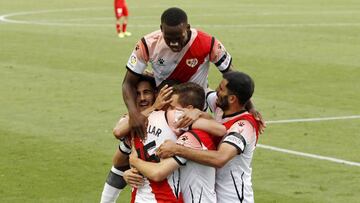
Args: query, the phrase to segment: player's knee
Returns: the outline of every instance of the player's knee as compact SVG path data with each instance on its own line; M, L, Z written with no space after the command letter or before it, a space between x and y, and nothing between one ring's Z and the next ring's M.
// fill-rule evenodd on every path
M116 188L121 189L125 188L125 187L127 184L122 175L123 173L123 171L125 171L129 169L129 166L124 166L126 167L121 167L117 168L113 167L112 168L109 173L107 178L106 183Z

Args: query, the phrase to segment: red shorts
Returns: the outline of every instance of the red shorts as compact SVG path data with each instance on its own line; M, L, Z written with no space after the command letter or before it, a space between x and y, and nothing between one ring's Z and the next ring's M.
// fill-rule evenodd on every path
M123 16L127 17L128 15L128 9L126 5L119 6L115 5L115 13L116 19L118 19Z

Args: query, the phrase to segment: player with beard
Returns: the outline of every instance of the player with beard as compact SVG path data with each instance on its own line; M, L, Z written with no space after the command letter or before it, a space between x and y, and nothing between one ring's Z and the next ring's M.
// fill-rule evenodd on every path
M210 109L216 114L216 118L220 120L227 129L227 133L220 141L217 151L205 151L195 150L185 147L179 145L169 141L160 146L157 153L160 157L179 156L203 164L213 166L217 168L216 175L216 185L217 203L237 202L250 203L254 202L251 178L252 171L251 162L258 138L258 125L254 117L246 111L245 106L251 97L254 91L254 82L247 74L234 71L223 74L223 79L216 90L216 94L212 93L207 98Z

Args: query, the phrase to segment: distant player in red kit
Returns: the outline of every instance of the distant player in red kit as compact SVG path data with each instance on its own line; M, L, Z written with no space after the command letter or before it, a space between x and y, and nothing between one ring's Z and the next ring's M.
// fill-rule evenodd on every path
M114 0L114 5L116 20L116 28L119 38L123 38L126 36L131 36L131 33L126 31L128 16L129 13L128 12L127 4L126 4L125 0Z

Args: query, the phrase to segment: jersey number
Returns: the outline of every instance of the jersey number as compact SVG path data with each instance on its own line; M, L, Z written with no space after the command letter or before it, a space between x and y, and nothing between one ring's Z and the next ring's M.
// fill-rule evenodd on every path
M160 160L158 156L156 156L156 154L149 155L148 151L150 151L148 150L156 147L156 143L157 142L153 141L149 143L145 145L144 145L142 149L141 148L137 148L137 150L136 148L139 158L144 160L147 161L156 162L160 162Z

